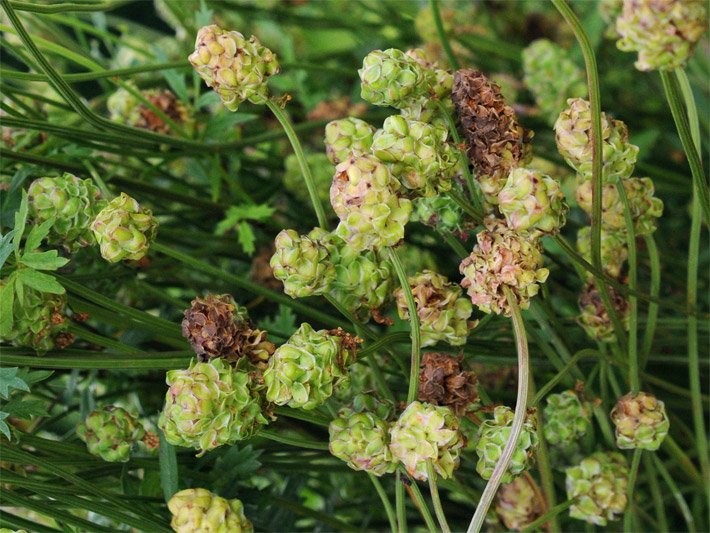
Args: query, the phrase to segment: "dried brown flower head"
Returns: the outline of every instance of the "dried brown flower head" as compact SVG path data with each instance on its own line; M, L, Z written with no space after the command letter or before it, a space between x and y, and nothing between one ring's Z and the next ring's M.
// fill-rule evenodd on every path
M163 113L170 119L177 123L181 123L185 121L187 117L187 112L184 106L171 91L165 90L157 92L150 92L145 94L146 99ZM138 108L139 117L135 125L137 127L147 129L154 132L167 135L171 133L170 127L148 106L141 104Z
M476 172L476 176L489 203L497 205L497 194L503 186L511 170L519 166L529 154L529 145L533 132L525 129L519 125L513 108L507 105L498 85L490 81L482 72L470 69L462 69L455 73L452 97L466 142L467 155Z
M462 357L454 357L446 354L436 353L424 353L419 378L419 400L431 404L450 407L460 416L470 405L478 400L477 377L473 372L463 370L461 365Z

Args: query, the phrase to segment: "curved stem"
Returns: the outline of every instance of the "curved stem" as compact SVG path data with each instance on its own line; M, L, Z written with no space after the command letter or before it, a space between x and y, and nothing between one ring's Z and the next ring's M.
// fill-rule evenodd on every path
M515 296L510 288L504 284L503 288L511 313L515 335L518 355L518 389L514 416L509 437L499 460L484 490L468 529L468 533L478 533L482 528L486 515L504 475L508 468L521 433L526 414L529 388L529 364L527 340L521 314Z
M636 515L634 498L635 488L638 471L643 450L637 447L634 451L631 468L629 472L627 487L627 505L625 510L623 523L624 533L632 533L634 530L634 515Z
M392 533L397 532L397 524L395 514L390 501L382 485L377 477L370 473L367 473L381 500L386 512Z
M397 524L398 528L397 529L398 533L407 533L407 522L405 500L405 487L401 471L402 470L397 469L395 480L396 484L395 489L396 506Z
M426 502L416 482L413 481L409 487L410 492L421 514L430 533L436 533L437 531L436 524L429 510Z
M428 460L426 464L429 487L435 513L441 529L443 533L450 533L451 531L448 525L441 503L436 479L437 475L433 467L432 461Z
M299 164L310 198L313 207L316 213L319 226L324 229L328 229L327 218L319 197L315 182L308 164L300 141L286 113L273 100L269 99L266 104L280 123L286 134L291 144Z
M411 357L409 385L407 399L407 404L416 400L418 395L418 390L421 353L421 338L420 327L416 304L410 288L406 274L402 263L395 249L387 247L386 251L389 259L394 268L401 286L408 308L411 331Z
M686 523L687 528L690 533L695 533L696 529L694 519L689 507L677 485L660 459L659 459L657 454L653 454L653 458L657 469L666 484L675 498L682 515Z
M650 302L648 306L646 326L642 345L640 365L642 370L645 367L652 349L658 315L659 306L654 302ZM651 297L658 298L660 291L660 263L659 256L655 240L650 234L644 237L649 257L651 284L649 293Z

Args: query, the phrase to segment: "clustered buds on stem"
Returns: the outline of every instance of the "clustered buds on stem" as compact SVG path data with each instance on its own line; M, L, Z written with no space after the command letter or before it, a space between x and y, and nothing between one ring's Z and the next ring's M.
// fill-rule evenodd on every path
M602 227L601 236L601 257L603 268L608 274L614 278L619 278L621 274L624 264L628 257L628 252L626 236L623 232L619 232L608 230ZM578 231L577 238L577 249L584 259L592 264L591 243L591 227L585 226ZM590 273L588 277L593 277Z
M228 500L210 492L206 489L198 488L182 490L173 495L167 504L172 516L171 526L176 533L212 532L217 533L252 533L254 528L244 514L244 507L241 501L237 499Z
M608 521L616 520L625 510L627 503L626 491L628 480L628 468L624 456L617 452L597 452L582 460L578 465L566 469L566 487L568 499L576 500L570 508L570 516L600 526L605 526Z
M605 306L596 280L590 280L583 288L578 301L581 314L578 318L579 323L590 337L601 342L615 342L616 336L613 323ZM607 284L607 289L613 306L621 322L623 329L627 332L629 325L630 307L628 301L611 286Z
M548 396L546 405L543 412L544 422L543 432L546 440L553 445L567 445L575 442L587 433L591 426L591 411L588 403L581 401L576 391L568 390L561 393Z
M78 425L76 429L77 435L85 442L90 454L101 457L104 461L113 462L127 462L130 458L131 449L145 436L145 430L143 426L136 418L123 408L116 406L110 406L103 409L90 412L85 420Z
M140 100L124 88L120 88L107 99L107 106L111 119L135 127L149 130L159 134L168 135L173 133L170 127L156 111ZM169 119L181 126L188 121L188 112L186 107L171 90L150 90L142 93L143 97Z
M611 417L616 429L616 445L622 449L632 449L637 448L654 451L658 449L668 433L670 424L665 409L664 403L651 394L643 391L636 394L629 393L620 398L611 413Z
M325 142L327 156L332 163L336 165L354 156L359 156L369 153L373 141L373 137L376 129L365 121L354 117L350 117L342 119L335 120L328 123L325 128Z
M446 406L452 409L456 415L460 416L475 405L479 399L477 386L478 380L475 373L462 369L462 357L455 357L445 354L428 352L423 355L420 368L418 397L420 401L435 405Z
M102 257L109 262L117 262L123 260L140 260L146 255L157 231L157 223L150 210L141 207L137 201L124 193L109 202L98 214L91 225L91 229L100 248Z

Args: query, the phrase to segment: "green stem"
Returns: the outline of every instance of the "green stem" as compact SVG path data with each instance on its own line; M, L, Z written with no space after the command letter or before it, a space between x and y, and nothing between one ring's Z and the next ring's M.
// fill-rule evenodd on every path
M448 62L453 70L459 70L460 67L451 47L443 25L439 8L439 0L430 0L430 3L435 25L436 27L440 42L446 54Z
M514 416L509 436L500 458L484 490L468 529L468 533L479 533L485 520L486 515L504 475L508 468L521 433L526 416L529 387L529 364L527 340L522 317L514 293L507 285L502 285L510 309L516 341L518 356L518 384L517 397Z
M475 222L480 223L483 219L483 215L462 196L459 192L452 189L453 190L448 191L447 193L451 199L469 215Z
M695 533L696 529L694 519L688 505L678 487L661 460L659 458L657 454L653 454L653 458L656 467L661 476L673 495L676 501L690 533Z
M437 475L435 471L431 460L427 460L426 463L427 474L430 491L434 509L440 528L443 533L450 533L451 531L448 525L441 503L436 479Z
M634 529L634 517L636 513L635 506L635 488L638 471L643 452L643 450L637 447L634 451L631 468L628 475L627 492L627 506L624 515L623 525L624 529L624 533L633 533Z
M407 404L416 400L418 396L418 391L421 351L421 337L419 319L416 304L402 263L395 249L393 248L386 248L388 258L394 268L407 303L411 332L411 357L409 385L407 399Z
M398 529L397 529L398 533L407 533L407 524L405 492L405 487L401 471L399 468L396 473L395 480L396 485L395 487L396 509Z
M290 142L299 164L310 198L313 207L316 213L319 226L324 229L328 230L328 224L326 215L319 197L315 182L308 164L300 141L287 115L276 102L270 99L265 103L280 123L286 134Z
M535 531L543 525L572 506L575 502L575 500L568 500L555 506L543 515L534 521L525 526L525 528L521 531L524 533Z
M82 82L115 77L124 78L133 74L137 74L151 72L174 69L184 69L191 68L190 64L183 60L169 62L103 70L83 73L66 74L62 77L68 82ZM48 79L46 75L38 73L23 72L5 69L0 69L0 77L7 79L17 79L25 81L44 81Z
M369 478L380 498L385 509L392 533L397 532L397 524L394 510L388 497L382 485L377 477L370 473L368 473Z
M429 510L426 502L416 482L412 481L409 488L417 506L421 514L430 533L437 533L437 528L433 518Z
M561 381L564 376L574 368L580 359L588 357L599 357L599 351L592 349L583 349L574 354L571 359L567 362L563 368L558 371L556 375L547 382L537 393L531 403L532 406L537 406L550 391Z
M59 4L49 5L42 5L32 2L12 1L11 3L13 8L18 10L45 14L71 11L76 12L88 12L109 11L120 7L130 2L130 0L107 0L102 2L86 3L72 3L68 2Z
M659 525L658 530L661 531L669 531L663 498L657 477L657 472L653 461L652 454L643 454L644 467L647 474L647 478L656 514L656 518Z
M327 451L329 448L329 444L305 439L301 437L293 437L286 435L282 432L278 432L274 430L261 429L256 435L273 441L292 446L297 447L315 450Z
M641 369L645 368L652 349L658 315L659 306L654 302L650 302L648 306L647 319L642 346L640 363ZM660 263L659 256L655 240L650 234L644 237L649 257L651 282L650 289L650 297L658 298L660 291Z

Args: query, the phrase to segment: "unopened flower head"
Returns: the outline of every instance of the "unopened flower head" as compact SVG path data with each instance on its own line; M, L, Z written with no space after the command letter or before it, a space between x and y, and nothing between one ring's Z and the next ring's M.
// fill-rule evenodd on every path
M434 471L443 479L449 479L459 464L459 454L465 440L459 429L459 420L449 408L414 401L408 405L390 431L391 444L390 449L394 458L402 463L413 478L420 480L427 480L427 461L432 461Z
M636 394L629 393L620 398L611 413L611 417L616 429L616 445L622 449L633 449L637 448L654 451L658 449L667 435L670 425L665 409L664 402L660 401L652 393L640 392Z
M426 95L429 86L428 79L432 74L412 57L400 50L391 48L386 50L375 50L371 52L364 58L362 68L358 71L361 82L361 95L363 99L375 105L394 107L400 109L416 102Z
M464 214L462 208L448 195L436 195L438 196L417 198L413 201L414 209L412 219L437 229L447 232L454 232L463 230L463 222Z
M85 442L89 451L93 455L101 457L104 461L113 462L125 462L129 460L132 448L145 436L145 430L141 423L129 412L119 406L110 406L103 409L93 411L89 413L85 420L78 425L76 431L81 440Z
M328 123L325 128L325 137L324 141L326 148L327 157L336 165L351 158L363 155L369 153L373 138L376 128L363 120L352 117L336 120Z
M693 52L696 45L707 29L707 2L703 0L624 0L620 16L616 19L616 30L620 37L616 44L620 50L639 53L635 64L636 68L643 71L656 70L670 70L684 66Z
M199 532L222 533L253 533L253 526L244 513L244 507L241 501L237 499L227 500L203 488L181 490L174 494L168 502L168 508L172 514L171 527L177 533L195 533Z
M80 247L89 245L95 242L90 226L93 219L105 204L101 199L100 192L94 185L91 179L81 179L69 173L54 178L48 177L39 178L33 181L28 189L29 217L36 224L41 224L51 219L53 220L47 239L48 244L62 245L68 250L73 251Z
M426 270L408 279L409 286L414 298L421 331L421 338L422 346L431 346L442 340L454 346L463 345L466 341L470 325L468 320L472 312L471 302L462 293L461 287L448 281L445 276L429 270ZM409 319L409 310L403 289L399 287L395 292L398 314L404 321Z
M495 508L496 513L506 527L511 530L520 531L543 514L544 502L540 499L539 494L531 479L525 476L518 476L509 483L502 484L496 493Z
M627 259L628 253L626 234L623 230L615 231L602 229L601 234L601 253L602 265L605 271L614 278L618 278ZM585 226L578 231L577 238L577 249L587 262L592 263L591 250L591 227Z
M570 516L600 526L606 526L608 521L616 520L625 510L627 503L626 491L628 480L628 468L624 456L617 452L597 452L582 460L578 465L566 469L566 488L568 500L576 500L570 508Z
M356 250L374 250L397 244L404 236L404 229L412 209L411 201L396 195L400 185L391 174L387 166L373 156L364 155L347 159L337 166L330 193L331 205L340 219L336 234L342 238Z
M505 185L498 194L498 206L500 211L504 216L509 226L516 231L549 234L555 234L565 225L568 208L562 190L558 181L540 172L523 168L518 168L511 171Z
M511 312L503 288L507 287L511 289L521 309L528 309L530 298L538 293L540 284L546 281L549 274L549 270L543 267L543 257L541 251L541 245L537 239L519 233L511 229L501 220L490 217L485 221L486 229L478 233L476 237L478 242L470 255L461 262L459 269L464 278L460 285L467 289L473 303L483 312L510 316Z
M140 260L146 255L157 231L157 223L150 210L141 207L137 201L125 193L121 193L99 212L91 225L94 236L100 247L102 257L112 263L124 260Z
M602 342L614 342L616 336L612 320L608 313L595 280L590 280L583 288L578 301L581 314L577 319L589 337ZM629 326L630 308L628 301L611 286L607 286L611 301L621 322L622 327L626 332Z
M561 393L548 395L544 412L544 425L543 429L545 438L551 445L565 445L574 443L588 432L591 426L591 413L589 404L580 400L576 391L568 390Z
M135 127L166 135L174 133L169 124L150 106L140 100L125 88L120 88L107 99L107 107L112 120ZM188 110L172 91L166 90L149 90L142 93L143 97L153 106L169 119L178 125L184 125L189 121Z
M216 25L209 25L200 29L196 39L195 50L189 57L190 62L207 85L215 90L230 111L236 111L239 105L247 100L255 104L264 104L268 98L267 78L281 71L275 54L261 44L254 35L247 39L239 32L225 30Z

